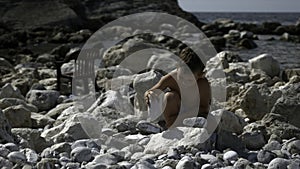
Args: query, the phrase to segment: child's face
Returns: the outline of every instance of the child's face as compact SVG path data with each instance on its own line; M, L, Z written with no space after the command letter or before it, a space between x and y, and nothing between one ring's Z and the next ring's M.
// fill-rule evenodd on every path
M179 77L177 77L180 82L185 86L191 86L201 78L205 77L203 72L194 72L188 71L182 68L178 68L177 71L178 72L177 75Z

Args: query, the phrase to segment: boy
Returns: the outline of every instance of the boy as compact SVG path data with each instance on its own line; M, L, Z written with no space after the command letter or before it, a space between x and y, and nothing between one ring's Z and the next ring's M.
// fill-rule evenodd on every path
M150 101L150 97L157 97L160 92L168 90L168 91L164 93L163 100L163 115L165 123L165 127L169 129L172 125L176 127L178 120L181 124L184 118L189 117L189 113L194 111L198 112L197 116L205 117L208 115L211 99L211 92L210 85L208 81L205 77L204 69L205 67L198 56L189 48L186 48L181 51L180 56L179 56L184 63L179 65L177 69L162 77L160 81L150 89L145 92L145 100L149 107ZM174 123L176 120L176 124Z

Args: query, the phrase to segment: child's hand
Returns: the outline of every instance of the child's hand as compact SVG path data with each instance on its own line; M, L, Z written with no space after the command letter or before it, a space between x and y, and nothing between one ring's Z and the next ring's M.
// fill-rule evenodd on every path
M162 92L162 91L158 89L153 89L155 90L149 90L145 92L144 97L145 100L147 105L149 106L150 104L150 96L153 97L159 97L159 96Z
M153 94L153 91L149 90L145 92L144 97L145 101L148 106L150 105L150 95Z

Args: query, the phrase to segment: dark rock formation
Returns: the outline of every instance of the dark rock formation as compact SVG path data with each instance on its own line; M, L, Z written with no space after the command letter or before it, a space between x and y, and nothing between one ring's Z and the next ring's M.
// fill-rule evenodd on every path
M31 27L35 28L41 26L47 25L54 26L65 26L73 28L88 28L93 30L98 29L104 24L122 16L142 12L164 12L184 18L194 23L199 27L203 25L191 14L183 11L179 6L177 0L167 0L163 1L155 0L148 0L144 1L140 0L128 0L124 1L114 0L106 0L102 1L92 0L87 0L83 1L77 0L18 0L12 1L8 0L4 0L0 2L1 23L11 28L27 28Z

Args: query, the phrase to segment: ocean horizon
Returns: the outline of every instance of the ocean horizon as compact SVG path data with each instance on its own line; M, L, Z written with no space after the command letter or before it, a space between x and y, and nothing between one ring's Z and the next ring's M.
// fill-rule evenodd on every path
M221 18L231 19L232 20L236 22L251 23L260 24L264 22L279 22L283 25L291 25L296 24L297 21L300 20L300 12L192 12L198 19L198 20L202 22L209 23Z

